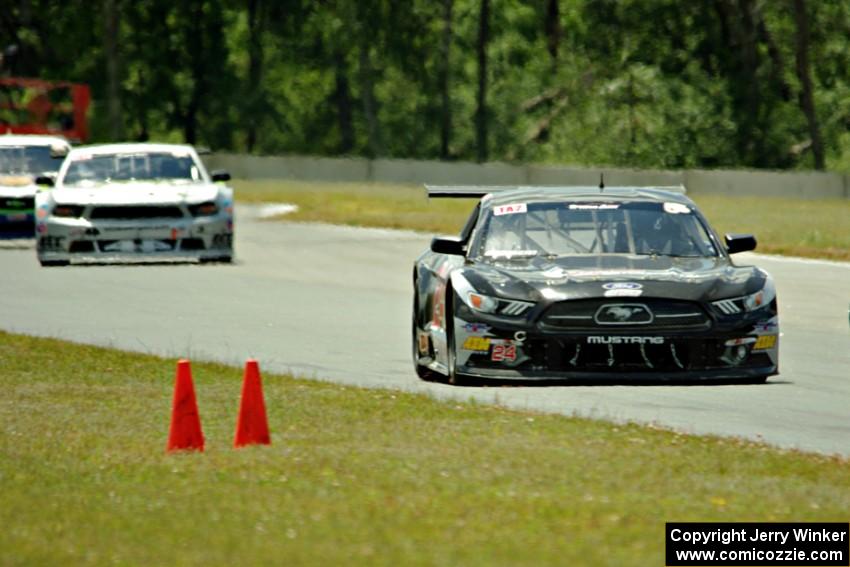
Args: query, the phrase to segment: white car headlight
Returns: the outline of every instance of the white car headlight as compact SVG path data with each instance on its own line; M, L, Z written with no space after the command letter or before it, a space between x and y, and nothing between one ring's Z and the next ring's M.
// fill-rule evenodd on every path
M754 311L768 306L776 299L776 292L775 285L772 279L768 277L765 281L763 288L757 292L746 296L715 301L712 303L723 315L734 315Z
M498 307L498 302L495 298L474 292L470 291L463 298L465 303L470 307L475 310L487 313L495 313Z
M758 292L743 297L742 302L745 310L749 312L768 306L775 298L776 296L775 284L771 278L766 278L764 287Z
M534 302L530 302L515 300L499 299L481 293L474 289L465 277L458 273L452 274L452 283L456 292L466 305L472 309L479 312L513 316L517 316L521 315L534 306Z

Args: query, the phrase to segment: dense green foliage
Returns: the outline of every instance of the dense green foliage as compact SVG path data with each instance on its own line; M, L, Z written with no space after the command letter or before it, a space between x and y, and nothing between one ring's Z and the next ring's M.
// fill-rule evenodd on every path
M54 0L21 0L0 15L0 47L17 44L19 53L5 64L5 73L88 82L94 91L93 130L97 141L117 138L187 140L222 150L455 159L488 159L674 168L733 166L850 170L850 79L850 4L841 0L760 2L756 0L405 0L155 0L61 3Z

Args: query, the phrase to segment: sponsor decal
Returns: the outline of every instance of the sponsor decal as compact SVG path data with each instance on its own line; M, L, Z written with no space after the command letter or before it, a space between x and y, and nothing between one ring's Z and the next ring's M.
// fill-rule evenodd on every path
M767 333L778 330L778 324L773 320L765 322L757 323L754 326L754 331L761 333Z
M621 206L618 204L602 203L590 204L570 204L568 209L575 210L614 210L619 208Z
M758 338L753 347L753 350L762 350L774 348L776 345L777 339L777 335L763 335Z
M490 347L490 339L483 337L476 337L468 337L463 344L463 349L465 350L477 352L487 352Z
M516 331L514 334L514 339L517 343L521 344L525 342L527 335L526 331Z
M642 289L611 289L605 291L604 294L605 297L638 297L642 295Z
M664 202L664 211L671 214L689 214L691 211L689 207L680 203Z
M432 322L434 326L440 327L444 318L445 312L445 304L444 306L445 298L446 286L445 282L439 282L436 286L434 293L433 299Z
M38 218L45 218L48 214L47 210L43 207L37 211L37 214Z
M648 307L642 304L608 304L600 307L597 311L594 318L597 324L604 325L632 324L634 325L651 323L654 318Z
M506 205L498 206L494 208L494 216L500 216L510 214L523 213L527 212L527 203L516 203Z
M664 344L665 340L663 337L641 336L587 336L587 344L623 345L634 344L642 345L649 344Z
M757 339L754 337L744 337L740 338L730 339L725 341L724 345L728 347L744 345L747 345L755 343Z
M418 335L418 345L419 353L424 355L428 353L428 338L427 334L423 333L420 331Z
M491 327L489 325L482 323L465 323L462 328L468 333L473 334L484 334L490 331Z
M491 360L495 362L505 362L503 361L514 362L516 359L516 345L507 342L504 344L498 344L493 346L491 356Z

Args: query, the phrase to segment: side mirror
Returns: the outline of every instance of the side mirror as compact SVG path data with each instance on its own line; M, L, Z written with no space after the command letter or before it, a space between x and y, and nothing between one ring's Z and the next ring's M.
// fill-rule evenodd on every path
M225 182L231 180L231 176L228 171L220 170L215 170L211 172L211 177L213 182L220 182L218 181Z
M754 235L748 234L725 234L725 240L728 254L733 254L741 252L755 250L757 245L757 241Z
M45 175L40 175L35 178L35 184L39 186L49 187L53 187L55 183L54 184L54 180L51 176Z
M439 254L456 255L465 256L464 241L459 237L434 237L431 242L431 251Z

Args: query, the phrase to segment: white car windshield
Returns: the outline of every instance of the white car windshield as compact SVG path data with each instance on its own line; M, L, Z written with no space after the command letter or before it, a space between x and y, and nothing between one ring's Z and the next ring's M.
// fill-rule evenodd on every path
M74 156L68 166L61 183L65 185L76 185L87 186L130 181L179 181L187 183L201 182L202 178L199 168L191 155L176 155L172 153L162 152L160 153L131 153L99 155L85 154Z
M520 203L494 207L485 218L482 234L478 241L477 256L486 260L510 258L530 258L538 255L556 256L614 254L679 256L684 257L713 257L718 255L716 248L700 218L688 205L677 203L647 202L547 202L543 203Z
M0 146L0 175L38 175L44 173L56 172L62 163L62 159L55 159L51 157L51 150L49 146Z

